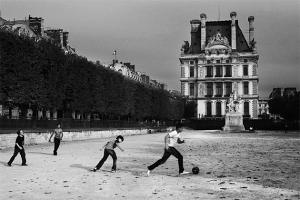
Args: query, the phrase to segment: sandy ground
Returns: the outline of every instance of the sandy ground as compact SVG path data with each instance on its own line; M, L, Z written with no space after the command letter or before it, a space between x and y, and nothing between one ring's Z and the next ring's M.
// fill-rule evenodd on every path
M198 199L230 199L234 200L251 199L300 199L300 142L299 133L264 132L249 134L223 134L213 131L200 131L184 130L183 135L187 142L176 147L183 154L186 170L191 171L193 166L197 166L201 169L198 175L177 176L178 170L177 161L173 156L163 165L153 170L150 177L146 177L146 167L161 157L163 152L163 142L164 133L125 137L125 142L121 144L125 152L117 150L118 160L118 173L109 172L112 162L110 157L104 165L103 169L96 172L87 171L96 165L103 155L103 151L98 151L108 139L92 140L62 143L57 156L52 155L53 144L38 145L26 147L28 167L21 166L21 159L18 155L11 168L5 165L13 153L13 149L0 150L0 199L28 199L32 200L55 199L127 199L131 200L152 199L181 199L185 200Z

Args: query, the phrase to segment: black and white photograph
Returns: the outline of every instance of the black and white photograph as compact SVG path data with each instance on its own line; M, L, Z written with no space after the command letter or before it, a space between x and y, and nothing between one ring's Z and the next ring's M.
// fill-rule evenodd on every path
M295 0L0 0L0 200L216 200L300 200L300 0Z

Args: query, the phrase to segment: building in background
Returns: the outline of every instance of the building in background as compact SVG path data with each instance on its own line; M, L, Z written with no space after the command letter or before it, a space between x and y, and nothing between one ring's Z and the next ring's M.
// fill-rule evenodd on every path
M224 117L226 109L226 103L231 93L235 91L241 98L241 104L238 110L245 116L253 118L258 118L258 59L259 57L256 50L256 43L254 37L253 15L248 18L249 26L249 37L248 42L245 38L236 18L237 14L234 12L230 13L231 20L221 21L207 21L206 14L201 14L200 19L190 20L191 28L191 44L186 40L182 47L180 59L181 75L181 91L182 95L188 96L190 100L196 101L197 107L197 118L210 117Z
M133 65L129 62L119 62L118 60L114 59L112 64L108 65L103 63L101 65L111 70L117 71L127 78L131 79L132 80L151 87L160 89L167 90L167 84L158 82L159 81L153 80L147 74L137 71L136 72L135 65ZM98 61L99 66L100 65L100 61Z
M60 47L62 48L62 49L66 54L71 53L75 53L75 49L70 46L69 43L68 38L69 36L69 32L63 31L63 29L46 29L45 31L44 24L44 19L40 17L33 17L29 15L28 19L26 18L23 20L11 20L13 21L3 19L0 15L0 28L5 29L9 31L11 31L19 35L24 35L33 38L37 41L41 39L45 39L50 40Z

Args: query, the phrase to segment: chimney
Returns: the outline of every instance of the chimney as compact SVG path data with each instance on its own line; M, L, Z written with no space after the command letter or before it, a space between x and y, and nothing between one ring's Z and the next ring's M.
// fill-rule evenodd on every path
M201 25L201 50L204 50L205 49L206 41L206 21L207 17L206 14L202 13L201 15L200 13Z
M62 48L64 47L63 42L63 30L61 29L59 30L60 44Z
M254 20L254 16L250 16L248 17L249 27L249 43L250 45L253 40L254 42L254 25L253 27Z
M43 38L45 34L44 33L44 29L45 31L44 26L44 20L45 19L41 18L41 35Z
M232 12L230 13L231 21L231 42L232 50L236 50L236 14L237 16L236 12Z

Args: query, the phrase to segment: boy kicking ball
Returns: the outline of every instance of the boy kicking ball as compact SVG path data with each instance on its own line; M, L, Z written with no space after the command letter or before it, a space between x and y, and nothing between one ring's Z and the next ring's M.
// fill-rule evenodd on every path
M161 159L160 159L153 164L149 166L148 167L147 176L150 176L151 171L160 165L166 162L166 161L171 155L175 156L178 160L179 170L179 175L189 174L189 172L184 171L183 164L183 157L180 153L174 146L177 143L182 144L180 143L185 143L180 134L181 131L182 133L181 125L179 124L176 125L176 130L172 131L167 134L166 135L164 139L165 145L164 153Z
M123 136L120 135L115 138L117 139L107 142L104 146L104 153L103 157L96 166L96 167L90 170L95 172L101 168L104 163L107 159L109 155L112 157L113 161L112 172L116 172L116 167L117 157L115 152L114 150L117 146L121 151L125 151L119 146L119 143L122 143L124 140Z

